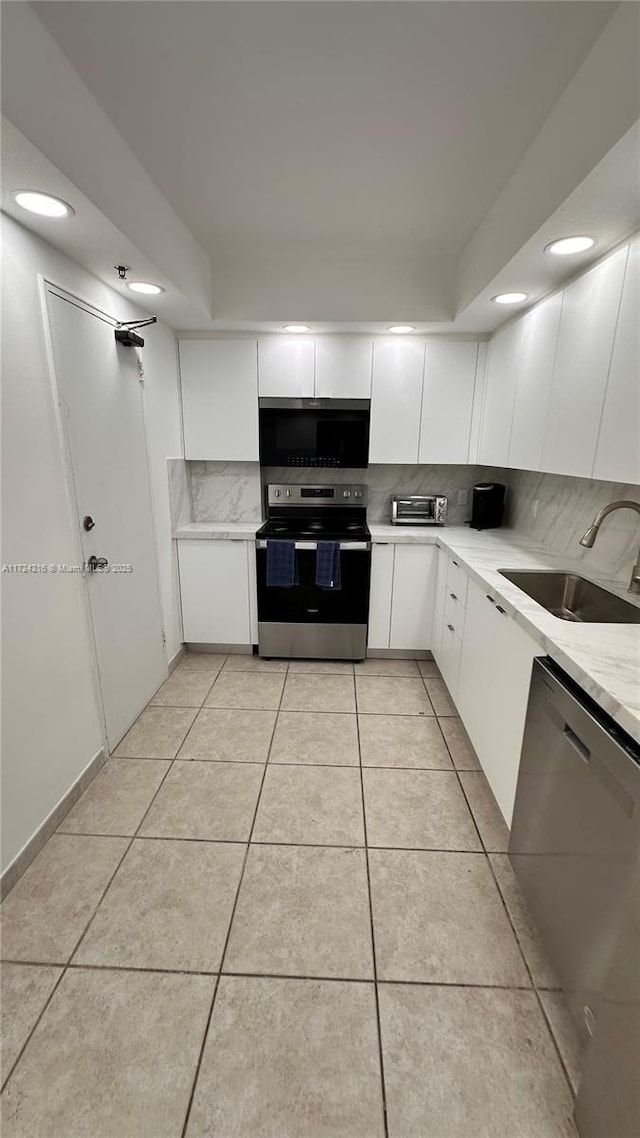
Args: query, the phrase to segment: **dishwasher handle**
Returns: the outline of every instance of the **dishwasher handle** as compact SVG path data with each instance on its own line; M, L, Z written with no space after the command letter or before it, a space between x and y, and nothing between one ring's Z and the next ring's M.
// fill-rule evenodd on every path
M591 750L579 737L573 730L568 723L565 723L563 730L564 737L577 753L584 762L589 762L591 758Z

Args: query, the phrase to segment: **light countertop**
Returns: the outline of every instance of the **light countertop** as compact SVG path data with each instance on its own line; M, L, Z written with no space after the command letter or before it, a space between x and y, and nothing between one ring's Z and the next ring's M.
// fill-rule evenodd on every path
M248 522L195 522L189 523L173 531L173 538L179 540L189 539L204 540L253 540L257 531L263 523L259 521L254 523Z
M466 527L408 527L374 524L370 526L373 542L414 543L434 544L455 556L479 585L489 591L544 650L625 730L640 743L640 625L573 623L556 618L499 573L499 569L560 569L575 572L640 606L639 600L626 592L620 584L595 571L591 571L587 560L574 560L556 555L532 540L506 529L477 532Z
M538 543L507 529L477 532L464 526L420 527L370 523L372 542L402 544L433 544L454 555L479 585L491 593L540 646L544 653L550 656L636 740L640 743L640 625L568 623L554 616L499 574L498 569L560 569L577 572L632 602L637 602L618 583L590 569L588 561L556 556ZM189 523L174 532L175 539L228 540L253 540L261 522Z

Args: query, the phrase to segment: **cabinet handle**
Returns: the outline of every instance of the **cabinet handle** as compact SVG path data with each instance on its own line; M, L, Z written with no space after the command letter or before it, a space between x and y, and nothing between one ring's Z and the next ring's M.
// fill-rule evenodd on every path
M455 602L458 599L456 594L452 592L450 592L450 596Z
M494 598L487 594L486 597L486 598L491 604L495 604L496 603Z
M453 560L452 559L452 564L457 567L459 567L459 563L457 561Z
M453 626L452 625L448 623L447 626L448 630L452 632L454 632L455 631Z
M506 615L506 611L503 607L498 604L496 606L497 611L504 615Z

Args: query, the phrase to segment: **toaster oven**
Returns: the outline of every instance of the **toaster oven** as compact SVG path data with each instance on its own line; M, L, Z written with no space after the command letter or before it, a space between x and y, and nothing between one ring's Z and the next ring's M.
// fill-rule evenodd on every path
M446 523L448 500L445 495L413 495L409 496L393 495L391 499L391 521L393 525L442 525Z

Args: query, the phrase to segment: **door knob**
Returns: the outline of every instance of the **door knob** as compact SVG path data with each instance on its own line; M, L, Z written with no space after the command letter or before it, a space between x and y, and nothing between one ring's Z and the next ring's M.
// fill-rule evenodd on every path
M91 555L88 559L87 564L90 572L102 571L108 567L109 563L107 558Z
M85 531L89 532L94 528L95 524L94 519L90 515L86 515L83 520L83 527Z

